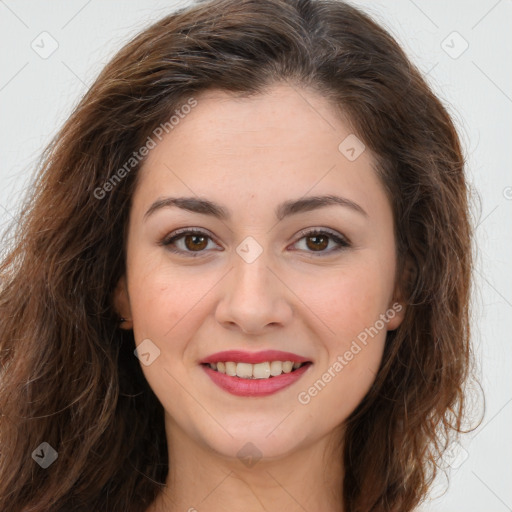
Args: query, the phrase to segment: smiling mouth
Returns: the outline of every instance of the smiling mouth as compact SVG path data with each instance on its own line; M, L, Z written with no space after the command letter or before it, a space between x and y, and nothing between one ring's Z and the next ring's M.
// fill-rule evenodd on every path
M241 362L225 361L227 362L207 363L203 363L204 366L208 366L213 370L219 373L225 374L232 377L238 377L242 379L270 379L285 374L292 373L303 366L312 364L309 362L275 361L271 361L254 364Z

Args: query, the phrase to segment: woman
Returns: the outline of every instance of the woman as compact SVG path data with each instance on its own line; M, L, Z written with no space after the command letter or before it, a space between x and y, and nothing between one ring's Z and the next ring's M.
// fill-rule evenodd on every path
M0 502L5 510L55 511L300 510L359 512L413 510L425 497L449 441L461 430L471 359L468 310L472 260L467 187L459 139L449 115L392 37L362 12L342 2L330 0L215 0L191 5L157 22L128 43L108 64L50 146L2 267L0 351L2 357Z

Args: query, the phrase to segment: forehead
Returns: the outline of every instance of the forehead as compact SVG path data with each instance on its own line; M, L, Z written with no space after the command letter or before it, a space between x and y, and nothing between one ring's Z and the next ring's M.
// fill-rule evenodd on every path
M354 159L349 159L344 152L347 140L359 153L364 146L359 145L348 123L335 113L333 106L324 97L312 91L281 84L270 88L266 93L247 97L238 97L226 91L215 90L207 91L195 96L196 106L188 111L150 152L140 172L138 189L143 195L154 199L167 189L189 195L219 196L231 200L260 194L270 200L273 195L300 197L308 193L327 193L335 189L369 206L376 201L373 192L382 195L383 191L374 169L375 161L369 150L364 150Z
M237 153L249 152L252 156L256 152L285 151L289 149L298 155L298 145L302 143L310 150L315 146L322 151L337 152L340 140L350 133L350 128L334 112L333 105L329 104L325 98L310 90L299 89L298 87L279 84L270 88L264 93L247 97L220 90L205 91L196 97L197 105L172 131L175 145L191 146L200 146L209 151L215 150L220 153L236 148Z

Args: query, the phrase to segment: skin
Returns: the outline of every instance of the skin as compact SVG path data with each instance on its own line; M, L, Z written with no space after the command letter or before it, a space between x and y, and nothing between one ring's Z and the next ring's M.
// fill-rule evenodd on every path
M396 329L404 317L405 307L390 320L307 404L299 403L298 394L307 390L348 350L357 336L397 303L395 243L391 205L373 167L376 162L368 149L351 162L337 148L352 132L323 97L314 92L280 84L251 99L238 99L223 91L208 91L195 97L199 104L151 151L140 173L130 213L127 246L127 273L119 283L114 300L119 314L127 319L122 328L133 329L136 345L149 338L161 353L148 367L140 363L145 376L165 410L170 469L166 488L147 512L251 510L255 511L310 510L341 511L341 454L335 450L343 436L343 423L369 391L381 361L387 330ZM289 351L308 358L314 363L296 383L267 397L237 397L216 386L198 362L206 356L228 348L253 352L269 349ZM232 219L222 221L211 216L171 207L159 209L144 220L144 215L154 201L165 196L196 196L213 200L232 211ZM340 195L358 204L367 215L337 204L277 220L273 212L279 203L309 195ZM211 236L201 243L192 236L175 241L174 247L189 252L179 256L158 243L178 228L198 228ZM299 233L303 228L325 228L349 239L351 246L332 253L338 244L330 237L327 246ZM249 264L235 250L250 235L263 249L258 258ZM236 454L249 441L258 460L249 467Z

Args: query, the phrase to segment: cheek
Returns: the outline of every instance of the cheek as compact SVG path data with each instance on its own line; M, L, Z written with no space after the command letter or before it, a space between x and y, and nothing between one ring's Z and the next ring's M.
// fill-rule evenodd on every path
M167 261L157 258L157 263L153 264L138 262L134 258L128 281L134 336L138 344L148 338L156 344L160 351L158 362L164 367L181 374L180 361L189 361L198 355L189 349L195 345L190 343L213 308L211 298L220 284L224 273L213 270L200 270L193 266L174 267Z
M389 308L389 301L393 291L394 269L392 262L384 262L382 258L365 255L360 257L357 262L331 273L328 279L317 281L316 293L308 296L312 299L308 304L330 329L322 340L327 357L320 362L320 367L314 377L312 393L319 393L323 386L330 388L316 404L332 402L333 413L340 421L352 412L367 392L374 380L380 365L387 335L387 325L381 318ZM342 395L343 401L338 400Z
M381 362L387 334L386 324L380 319L380 315L386 313L390 287L390 281L374 266L362 266L356 270L352 268L323 283L322 290L313 297L314 306L320 311L319 316L332 331L322 339L326 357L320 360L317 370L305 384L298 397L300 404L307 404L307 410L314 414L323 415L327 427L332 428L341 423L353 412L363 399L374 381Z
M351 266L332 272L324 279L320 279L309 283L308 290L304 289L301 293L303 297L308 297L307 303L329 327L334 338L341 342L357 337L359 333L374 325L380 315L385 313L389 307L389 302L393 292L392 281L393 273L388 269L383 269L381 265L377 265L370 263L356 266Z
M144 242L141 249L134 244L128 248L127 268L130 303L135 327L145 336L152 335L160 337L182 318L191 304L199 293L194 284L195 280L190 275L189 269L176 269L170 263L163 249L159 247L144 247ZM138 237L145 240L140 234L133 233L130 238L135 241Z
M157 340L163 340L176 337L175 333L181 329L181 324L186 324L193 315L188 315L200 301L205 292L204 288L207 284L207 279L201 281L201 287L196 279L169 275L165 272L155 271L133 279L130 286L131 307L133 315L135 339L139 340L141 337L153 337Z
M181 387L188 377L183 362L190 339L194 336L204 312L202 308L204 295L213 284L206 275L203 279L195 278L185 273L173 273L161 268L157 270L153 267L152 271L138 274L134 272L130 284L130 293L134 335L137 346L149 338L158 350L151 345L158 355L151 364L146 366L141 360L141 368L151 388L167 410L173 410L175 401L170 398L181 392Z

